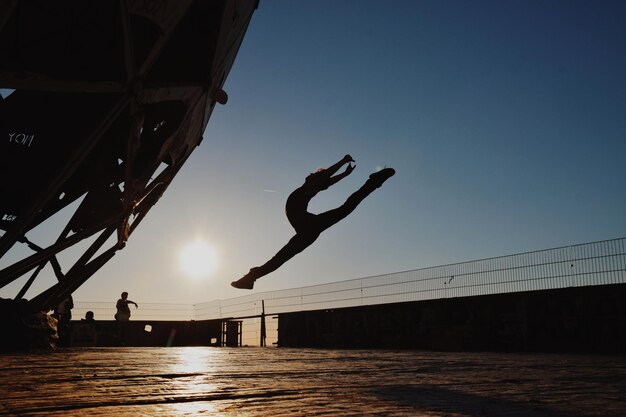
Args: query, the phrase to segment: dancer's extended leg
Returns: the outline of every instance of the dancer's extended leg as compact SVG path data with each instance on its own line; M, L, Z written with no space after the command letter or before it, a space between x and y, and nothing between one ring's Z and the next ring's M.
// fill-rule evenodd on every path
M316 220L318 224L318 228L322 231L330 227L346 217L370 194L379 187L389 178L395 174L395 170L391 168L385 168L380 171L371 174L369 178L361 188L348 197L348 199L339 207L317 215Z
M292 237L286 245L277 252L277 254L261 266L251 268L249 272L243 277L238 280L231 283L232 287L243 289L252 289L255 281L259 278L276 270L295 255L301 252L315 241L320 233L298 233Z

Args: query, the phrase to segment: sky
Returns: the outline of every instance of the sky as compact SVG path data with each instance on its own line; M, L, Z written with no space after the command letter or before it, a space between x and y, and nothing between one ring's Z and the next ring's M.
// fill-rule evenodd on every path
M349 153L357 161L354 173L312 200L308 209L315 214L338 206L378 168L392 166L397 174L364 201L350 216L322 234L312 246L255 284L255 291L272 291L626 236L626 52L626 3L619 1L318 1L261 0L224 88L229 96L228 104L216 107L200 145L120 253L74 293L74 301L115 301L123 290L137 303L195 303L249 294L228 284L269 259L294 233L283 212L286 199L311 171L331 165ZM202 276L189 275L180 265L181 249L198 240L213 248L214 259L205 255L208 272Z

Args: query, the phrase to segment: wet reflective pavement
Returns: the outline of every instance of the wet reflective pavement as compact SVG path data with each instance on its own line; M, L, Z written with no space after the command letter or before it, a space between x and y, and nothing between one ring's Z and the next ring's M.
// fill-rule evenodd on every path
M185 416L206 415L251 416L537 416L543 417L626 416L626 358L618 357L531 354L441 353L405 351L338 350L185 347L181 348L80 348L41 352L0 355L0 415L45 416Z

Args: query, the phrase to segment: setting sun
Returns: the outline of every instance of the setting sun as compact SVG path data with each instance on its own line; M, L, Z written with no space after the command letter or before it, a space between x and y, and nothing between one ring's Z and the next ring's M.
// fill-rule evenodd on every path
M200 239L198 239L186 245L181 249L179 256L179 264L181 271L191 278L203 278L213 273L217 266L217 256L214 248L206 242Z

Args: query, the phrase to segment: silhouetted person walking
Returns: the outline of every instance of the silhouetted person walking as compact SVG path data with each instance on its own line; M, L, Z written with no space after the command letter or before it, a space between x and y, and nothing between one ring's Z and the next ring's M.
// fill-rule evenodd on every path
M307 211L308 203L319 192L325 190L342 179L351 174L355 167L350 163L355 162L350 155L346 155L341 160L327 169L321 169L307 176L303 185L291 193L286 202L286 214L289 221L296 231L296 235L272 258L262 266L254 267L242 278L231 283L232 287L244 289L252 289L257 279L274 271L287 261L313 243L322 232L346 217L371 193L382 185L387 179L395 174L395 170L391 168L385 168L375 173L371 174L363 186L349 197L340 207L320 214L313 214ZM344 164L348 164L344 172L333 176Z

